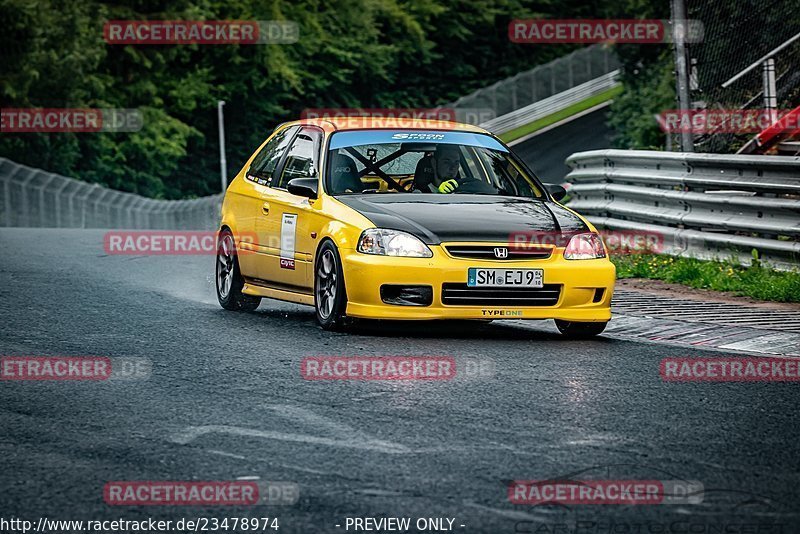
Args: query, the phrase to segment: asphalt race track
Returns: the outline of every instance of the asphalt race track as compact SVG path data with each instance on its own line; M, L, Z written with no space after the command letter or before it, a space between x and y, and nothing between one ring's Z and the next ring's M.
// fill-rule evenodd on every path
M543 182L550 183L561 183L570 170L564 161L571 155L578 152L610 148L612 131L606 124L608 108L605 107L574 119L550 130L518 143L513 144L514 153L518 155Z
M460 532L800 532L800 440L798 383L667 383L659 377L659 363L663 357L719 354L605 337L591 341L563 341L549 324L367 324L350 333L327 333L316 326L311 308L265 300L255 313L226 312L215 302L212 256L107 256L103 250L103 230L1 229L1 355L86 355L148 359L153 367L148 379L100 382L0 381L0 482L6 517L75 520L216 517L278 517L281 532L344 532L347 517L454 518L453 530ZM596 479L699 480L705 489L702 503L649 506L539 506L511 504L507 495L509 480L575 477L580 474ZM229 508L107 506L102 497L106 481L216 481L255 479L298 483L301 493L296 505ZM488 362L485 373L433 381L307 381L299 373L302 358L323 355L452 355L457 361Z

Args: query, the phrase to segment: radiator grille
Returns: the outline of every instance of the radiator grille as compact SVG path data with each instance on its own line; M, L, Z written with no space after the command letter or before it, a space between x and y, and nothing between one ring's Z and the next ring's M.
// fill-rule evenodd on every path
M546 259L550 257L552 253L552 247L522 247L483 245L446 245L445 249L453 257L469 259L478 259L508 261L516 261L536 259ZM498 257L495 253L495 249L502 249L500 253L502 255L505 250L505 257Z

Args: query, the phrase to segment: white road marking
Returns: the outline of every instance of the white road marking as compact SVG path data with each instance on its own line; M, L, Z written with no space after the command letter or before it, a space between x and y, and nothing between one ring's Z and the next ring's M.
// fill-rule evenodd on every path
M333 437L325 437L303 434L261 430L228 425L215 425L191 426L169 438L171 442L186 445L204 435L216 433L302 443L325 445L333 447L349 448L393 454L400 454L412 452L408 447L399 444L372 438L346 425L336 422L314 413L304 408L293 406L277 406L271 405L266 408L272 410L278 415L304 423L308 423L319 427L326 428Z
M246 459L244 456L217 450L208 450L209 453L215 454L223 456L230 457L243 460Z

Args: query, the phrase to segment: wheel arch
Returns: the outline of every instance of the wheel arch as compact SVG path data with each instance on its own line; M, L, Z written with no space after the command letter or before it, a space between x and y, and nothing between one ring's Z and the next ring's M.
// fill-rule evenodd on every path
M317 259L319 256L320 250L324 244L328 242L332 244L336 252L340 266L343 282L342 286L344 290L345 296L347 296L347 276L344 262L342 258L341 248L333 237L329 235L325 235L319 242L315 250L312 265L312 273L311 273L313 282L312 287L316 288L316 277Z
M319 254L319 252L325 242L330 242L338 249L340 248L334 239L329 235L325 235L320 240L316 247L314 255L314 259L316 262L316 258Z

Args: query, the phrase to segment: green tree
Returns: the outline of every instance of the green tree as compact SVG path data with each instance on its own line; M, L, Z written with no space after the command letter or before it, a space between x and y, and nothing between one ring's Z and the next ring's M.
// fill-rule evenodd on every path
M134 133L1 134L0 155L36 167L152 197L179 198L219 192L216 101L225 100L229 176L237 172L245 160L279 122L298 118L303 109L334 107L430 107L447 103L476 89L569 52L576 45L520 45L508 41L507 26L513 18L573 18L605 16L621 9L611 0L481 0L299 0L293 3L276 0L126 0L71 2L64 0L0 0L0 12L7 23L0 42L6 52L0 70L0 95L3 107L139 108L146 117L143 129ZM289 45L145 45L107 45L102 36L106 20L291 20L300 24L300 41ZM634 7L645 0L627 0Z

